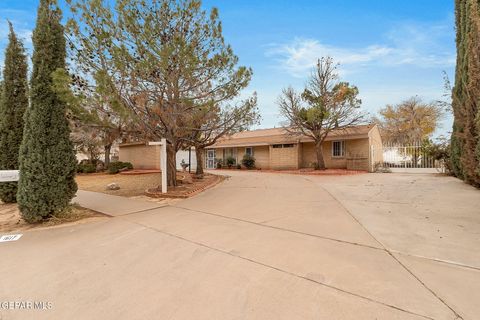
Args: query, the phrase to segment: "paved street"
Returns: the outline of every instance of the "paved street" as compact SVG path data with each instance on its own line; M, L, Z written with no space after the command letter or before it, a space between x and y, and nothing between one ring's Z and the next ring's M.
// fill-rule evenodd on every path
M367 174L333 177L231 171L227 181L193 198L171 202L167 205L137 200L132 201L80 191L77 202L114 216L95 222L27 232L16 242L0 243L0 301L45 301L53 303L50 310L0 310L1 319L328 319L477 319L480 312L480 192L453 178L424 174Z

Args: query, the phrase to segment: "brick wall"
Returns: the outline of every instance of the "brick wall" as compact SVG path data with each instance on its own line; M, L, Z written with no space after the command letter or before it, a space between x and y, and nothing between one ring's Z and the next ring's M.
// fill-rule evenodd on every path
M255 163L257 168L266 169L270 169L269 156L269 147L267 146L256 146L258 147L254 147L254 153ZM243 152L240 159L240 162L243 156Z
M298 150L297 155L297 168L302 168L302 164L303 160L302 155L303 157L303 144L299 143L297 145Z
M342 169L347 167L347 165L346 156L340 157L332 157L332 142L334 141L325 141L323 144L323 154L326 167L327 168ZM349 146L349 141L347 141L345 146L346 150L346 154L347 154Z
M322 147L325 164L327 168L345 168L355 170L368 170L369 143L369 139L366 138L362 139L346 140L345 151L345 157L332 157L332 141L325 141ZM315 146L313 142L309 143L302 143L302 150L301 152L302 156L301 167L312 167L317 161L316 157Z
M160 169L160 146L148 146L144 144L134 144L130 145L121 145L119 149L119 161L127 162L131 162L135 170L136 169Z
M369 159L367 158L349 158L351 159L347 159L347 167L345 167L349 170L357 170L368 171L369 169Z
M369 171L369 139L360 139L348 140L347 143L346 148L347 164L346 168L350 170L362 170Z
M312 165L317 162L316 158L315 147L314 143L302 143L302 154L301 159L302 157L301 167L305 168L309 168L314 166Z
M371 147L372 145L372 150L369 156L370 167L370 171L374 170L374 165L377 163L383 163L383 146L381 137L380 132L377 125L369 132L369 137Z
M323 155L326 168L346 168L347 164L346 161L346 157L332 157L332 141L325 141L322 146L323 150ZM302 167L308 168L313 166L317 161L315 148L315 144L313 142L309 143L303 143L302 154ZM348 141L346 147L348 149Z
M299 157L298 153L299 151L298 144L293 144L293 147L283 148L275 148L272 146L269 147L270 155L269 162L270 160L270 169L280 170L283 169L299 169L299 163L298 159Z

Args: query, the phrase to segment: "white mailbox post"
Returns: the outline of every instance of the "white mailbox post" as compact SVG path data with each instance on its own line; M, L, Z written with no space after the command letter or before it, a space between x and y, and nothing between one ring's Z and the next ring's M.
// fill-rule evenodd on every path
M167 193L167 158L166 147L167 143L165 138L164 138L159 142L149 142L148 145L152 145L153 146L158 145L161 147L160 155L160 159L161 179L161 192L163 193Z
M0 182L15 182L19 180L19 170L0 170Z

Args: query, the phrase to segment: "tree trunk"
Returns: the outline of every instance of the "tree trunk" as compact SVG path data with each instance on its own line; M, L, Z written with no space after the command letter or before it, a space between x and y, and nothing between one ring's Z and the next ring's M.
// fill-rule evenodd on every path
M173 187L177 186L176 173L176 152L175 147L171 144L167 143L167 148L166 146L167 152L167 185L171 187Z
M105 159L104 164L105 168L109 168L108 167L110 163L110 157L111 149L112 145L110 144L104 146L104 153Z
M203 158L204 148L196 147L195 146L196 161L197 165L196 166L196 175L199 176L203 176L204 172L204 165Z
M322 142L320 142L315 144L316 154L317 161L315 166L315 170L324 170L326 169L324 160L323 155L322 140Z
M89 154L89 159L88 159L90 163L94 163L94 162L96 159L95 151L95 147L91 147L88 152Z

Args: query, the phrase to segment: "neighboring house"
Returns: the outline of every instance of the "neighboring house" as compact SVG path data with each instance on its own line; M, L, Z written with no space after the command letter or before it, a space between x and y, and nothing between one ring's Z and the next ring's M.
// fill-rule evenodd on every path
M316 162L315 146L311 138L301 135L293 135L282 128L273 128L239 132L221 140L206 149L206 158L205 165L207 169L215 169L217 161L231 157L239 164L245 154L253 155L257 168L278 170L287 169L295 169L313 167ZM330 132L323 144L323 157L327 168L341 168L355 170L373 171L375 163L383 162L382 143L378 127L373 124L356 126Z
M134 169L153 169L160 170L160 146L149 146L144 142L134 142L130 143L124 143L119 145L119 161L128 162L132 163ZM176 160L177 164L176 165L178 170L182 170L181 164L182 160L188 164L191 160L191 169L195 171L196 165L195 149L191 147L191 150L181 150L177 152Z

